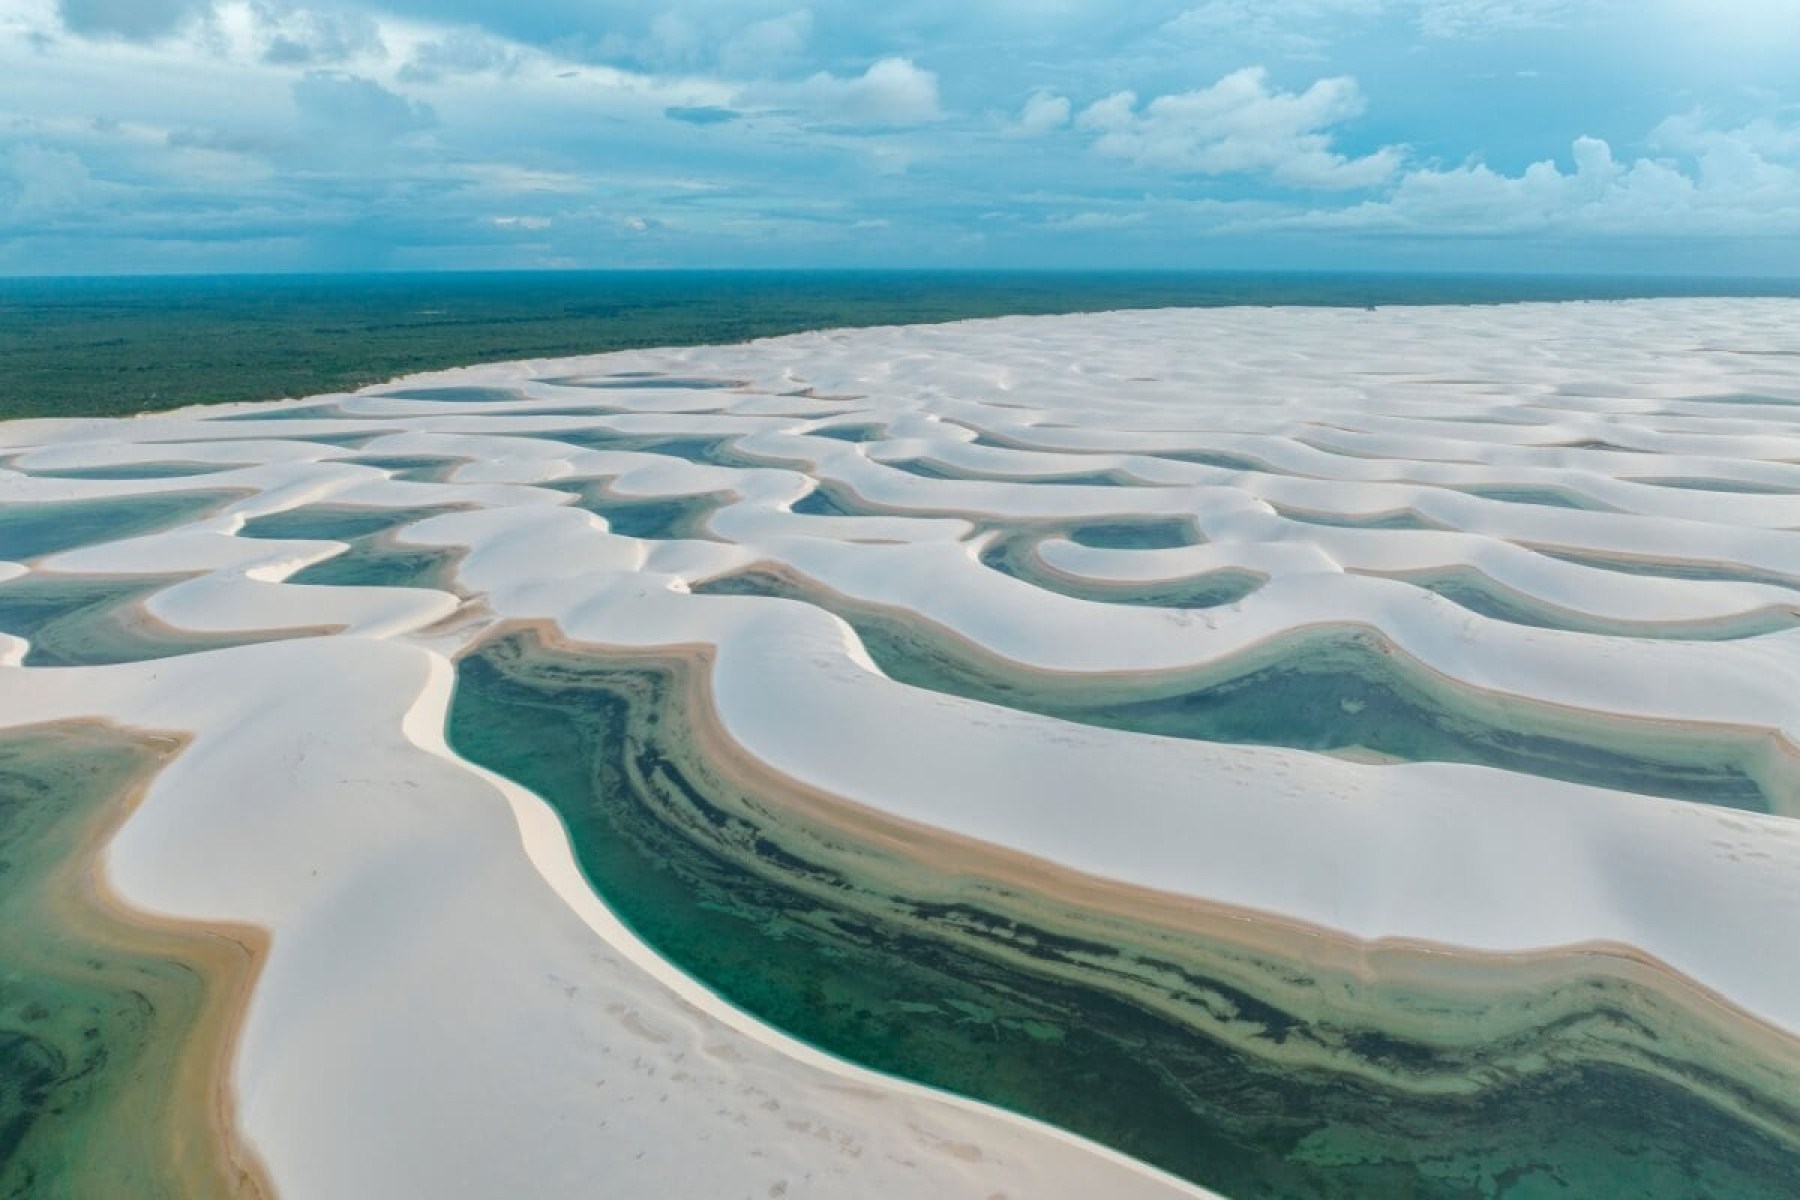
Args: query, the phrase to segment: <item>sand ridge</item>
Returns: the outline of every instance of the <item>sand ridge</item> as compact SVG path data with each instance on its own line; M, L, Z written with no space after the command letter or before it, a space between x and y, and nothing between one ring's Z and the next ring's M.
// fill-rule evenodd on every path
M735 1013L660 961L595 901L542 802L460 760L442 740L453 660L502 622L544 622L573 644L708 655L720 745L809 791L1008 860L1378 946L1505 957L1603 954L1679 976L1778 1041L1800 1032L1800 966L1788 952L1800 886L1800 825L1785 819L1444 762L1369 765L1305 750L1218 744L1098 729L902 685L882 675L846 624L812 605L693 590L760 563L929 624L1032 677L1107 680L1204 670L1319 625L1367 628L1422 670L1488 697L1589 717L1737 731L1761 747L1777 811L1800 811L1788 759L1799 731L1800 373L1759 351L1794 348L1794 302L1686 300L1422 310L1177 310L808 334L751 344L464 368L331 398L320 418L267 420L297 404L0 426L0 506L104 500L221 487L247 493L212 514L163 532L72 547L24 564L37 572L198 576L150 598L148 618L195 634L338 629L337 634L86 669L0 668L0 724L99 717L192 736L111 845L110 875L124 902L153 912L268 927L273 939L233 1067L239 1122L281 1195L577 1193L584 1178L697 1193L763 1168L791 1194L826 1194L878 1160L882 1194L1173 1194L1181 1185L1041 1127L845 1067ZM346 543L235 537L255 517L318 506L443 513L386 532L394 545L455 549L456 590L287 583ZM1265 582L1217 609L1165 609L1062 596L983 565L978 535L993 527L1061 530L1036 548L1049 568L1099 588L1237 569ZM720 499L703 521L662 536L624 536L553 484L603 476L612 497ZM1476 613L1418 584L1459 570L1586 624L1541 629ZM1186 521L1196 544L1168 549L1082 545L1083 525ZM31 473L156 461L219 462L219 474L138 482ZM441 482L410 481L357 458L463 459ZM1709 643L1682 631L1765 621L1769 632ZM633 371L728 386L632 387ZM1119 482L1055 482L1100 471Z

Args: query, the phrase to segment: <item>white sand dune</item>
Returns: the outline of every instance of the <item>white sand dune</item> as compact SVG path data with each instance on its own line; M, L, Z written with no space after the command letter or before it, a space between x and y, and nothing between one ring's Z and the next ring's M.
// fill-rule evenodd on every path
M623 1195L1135 1196L1199 1193L1077 1138L838 1063L740 1014L660 960L594 898L549 807L452 753L443 738L455 657L504 621L553 621L569 641L613 648L712 648L718 724L743 755L844 801L1093 876L1362 938L1506 955L1605 944L1653 958L1789 1038L1800 1031L1800 485L1800 302L1687 300L1465 309L1161 311L818 333L752 344L470 367L301 403L0 426L0 509L201 489L236 493L185 526L53 552L25 565L34 573L192 576L153 595L148 615L195 634L332 628L328 635L90 669L0 666L0 727L87 716L194 735L111 846L107 868L123 897L160 913L259 923L275 934L235 1067L241 1125L284 1197ZM1588 724L1628 719L1753 746L1771 815L1453 763L1361 764L1340 756L1104 730L908 686L883 676L845 622L809 604L691 590L759 564L957 640L1013 672L1102 683L1204 672L1322 627L1365 630L1410 671L1467 694ZM394 532L400 545L456 549L455 590L288 583L343 542L237 536L257 516L319 507L441 511ZM723 497L688 537L629 537L555 486L607 475L609 501ZM1241 601L1203 610L1103 602L1093 590L1180 580L1221 570L1264 581ZM983 564L991 527L1038 532L1044 569L1083 582L1090 599L1059 594ZM1453 571L1570 622L1546 629L1481 615L1419 585ZM1184 522L1195 545L1137 549L1080 544L1085 525ZM164 462L221 463L219 474L132 482L30 474ZM404 480L356 458L466 459L444 483ZM632 386L633 371L727 387ZM1767 631L1714 642L1706 631L1754 619ZM690 442L606 449L600 434ZM431 398L432 389L498 389L494 398ZM252 419L325 403L321 419Z

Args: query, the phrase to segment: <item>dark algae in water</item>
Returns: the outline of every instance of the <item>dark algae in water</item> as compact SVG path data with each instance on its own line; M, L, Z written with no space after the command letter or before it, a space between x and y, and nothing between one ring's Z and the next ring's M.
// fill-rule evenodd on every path
M224 1053L251 970L250 950L233 936L167 922L135 919L101 896L95 885L96 858L103 838L122 815L127 796L172 749L172 743L86 725L9 731L0 738L0 1003L0 1196L10 1200L203 1200L267 1197L256 1168L229 1146L219 1123Z
M741 1008L826 1050L874 1068L1010 1108L1098 1140L1238 1200L1536 1197L1770 1198L1800 1195L1800 1126L1795 1049L1652 966L1598 954L1505 959L1381 950L1241 921L1141 919L1051 883L1037 888L983 869L984 857L922 836L860 838L757 765L713 753L702 660L578 653L518 632L490 640L462 660L449 725L458 752L535 790L562 814L580 863L599 894L660 952Z

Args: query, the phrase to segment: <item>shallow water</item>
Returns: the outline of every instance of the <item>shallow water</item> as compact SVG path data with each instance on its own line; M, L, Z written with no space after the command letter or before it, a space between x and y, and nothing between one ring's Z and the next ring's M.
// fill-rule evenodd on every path
M1273 473L1284 473L1266 463L1244 456L1220 452L1202 451L1133 451L1129 453L1240 472Z
M803 515L826 516L862 516L875 515L879 510L870 506L858 503L848 494L840 489L819 485L788 507L791 512Z
M765 571L751 570L696 584L694 594L773 596L797 600L831 611L851 625L878 667L891 678L914 686L1099 727L1203 741L1267 745L1330 753L1368 753L1401 761L1467 763L1572 782L1753 811L1800 812L1800 785L1770 751L1766 736L1689 730L1592 714L1572 718L1553 706L1483 696L1408 666L1372 634L1348 627L1286 635L1274 644L1189 673L1122 678L1055 676L1014 669L922 621L834 597L821 588L797 584Z
M1713 478L1669 478L1638 478L1634 482L1668 488L1754 495L1800 495L1800 488L1744 481Z
M1592 499L1569 491L1545 487L1463 487L1456 489L1468 495L1501 502L1588 511L1613 511L1610 507Z
M264 539L331 540L351 542L371 535L393 531L428 518L456 510L451 506L388 508L324 504L314 504L247 519L236 536Z
M354 419L353 415L346 412L335 404L317 404L315 405L261 409L211 418L216 421L238 423L256 423L328 419Z
M53 469L31 469L27 473L35 477L98 480L147 480L199 476L234 469L238 464L225 463L172 462L147 462L127 465Z
M561 386L607 391L616 390L726 390L741 386L735 381L688 377L675 377L644 373L624 373L598 378L571 377L543 380Z
M1239 1199L1507 1197L1790 1198L1800 1186L1800 1146L1754 1122L1792 1129L1791 1065L1775 1068L1750 1091L1720 1072L1733 1043L1695 1044L1693 1026L1634 983L1597 975L1526 989L1512 967L1478 987L1406 986L1254 951L1211 935L1145 928L975 877L924 868L784 810L778 792L747 791L697 757L682 714L694 705L688 666L549 651L520 634L491 642L460 662L448 733L458 752L535 790L562 814L582 867L602 897L662 954L753 1015L853 1061L1047 1119Z
M277 632L259 635L214 635L173 630L139 619L138 606L154 593L181 580L181 576L151 577L117 577L32 575L0 584L0 631L24 638L31 644L22 663L32 667L91 666L154 660L188 653L303 635Z
M1135 550L1167 549L1200 544L1202 538L1194 522L1188 518L1138 518L1074 522L1059 528L1071 540L1081 545L1096 549Z
M1656 559L1563 550L1534 545L1535 550L1547 557L1578 565L1630 575L1673 579L1761 584L1800 591L1800 566L1792 575L1732 564L1676 559Z
M212 1053L219 1030L205 1014L232 982L198 966L219 957L218 939L208 934L139 929L94 904L82 874L93 868L95 829L119 794L159 759L156 750L119 732L85 728L74 732L10 731L0 738L0 960L7 966L0 978L0 1196L34 1200L193 1200L242 1195L228 1183L205 1131L215 1095L197 1097L176 1088L177 1072L186 1056Z
M1411 510L1402 510L1364 515L1333 513L1275 505L1276 512L1290 521L1326 527L1356 529L1402 531L1446 530L1451 527L1431 519Z
M265 439L319 445L342 449L358 449L377 439L397 431L391 428L377 429L371 432L326 434L296 433L285 426L265 431L234 424L229 427L229 437L222 430L226 423L217 420L213 425L221 428L221 432L210 432L202 438L150 439L136 443L140 446L163 445L187 445L203 439L208 445L230 445L232 441L250 442Z
M156 532L197 519L237 498L241 493L222 491L178 491L153 494L41 503L8 502L0 505L0 560L21 561L55 553Z
M1800 626L1800 610L1770 608L1722 620L1657 624L1642 622L1611 621L1545 604L1500 586L1475 570L1449 570L1434 574L1402 577L1408 582L1432 592L1481 615L1521 625L1611 636L1692 641L1728 641L1758 636Z
M305 585L366 586L425 588L454 592L455 567L463 552L454 548L402 545L385 531L352 539L348 550L303 569L288 578L288 582Z
M844 425L811 429L804 431L807 436L819 437L855 443L865 443L881 441L885 438L887 429L884 424L872 424Z
M387 470L394 479L419 482L444 482L470 459L463 457L419 456L396 455L390 456L370 455L340 461Z
M422 387L389 391L369 393L370 398L412 400L455 403L509 403L526 399L520 391L507 388L475 387Z
M955 467L936 459L925 457L906 460L885 461L880 464L919 477L943 481L987 482L1035 486L1132 487L1146 486L1141 482L1119 471L1085 472L1055 475L1051 474L1009 474Z
M542 432L518 435L553 440L575 448L656 454L714 466L740 468L770 465L771 461L748 455L735 448L741 435L696 436L622 433L611 429L587 429Z
M713 493L668 497L635 498L614 496L608 490L609 480L596 479L567 484L556 483L544 485L577 496L575 506L606 519L610 531L625 536L654 540L665 540L707 537L706 523L713 513L732 499L729 493Z
M1002 535L981 552L981 561L990 568L1052 592L1092 602L1179 609L1202 609L1237 603L1262 586L1265 578L1252 572L1228 568L1170 581L1124 582L1090 580L1056 571L1043 562L1035 550L1040 538L1035 534Z

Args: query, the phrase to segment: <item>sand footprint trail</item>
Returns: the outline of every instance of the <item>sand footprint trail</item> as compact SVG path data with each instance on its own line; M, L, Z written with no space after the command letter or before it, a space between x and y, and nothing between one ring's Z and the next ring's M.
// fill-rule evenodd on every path
M0 727L98 720L189 736L106 851L106 881L126 902L176 920L262 927L272 938L230 1068L237 1126L279 1195L578 1195L593 1178L687 1194L1086 1195L1179 1194L1188 1186L1096 1143L1228 1195L1791 1195L1800 1184L1800 929L1800 395L1794 302L1687 300L1463 309L1179 310L810 334L737 346L475 367L299 403L0 428L0 633ZM1044 1125L898 1081L898 1075L1046 1120Z

